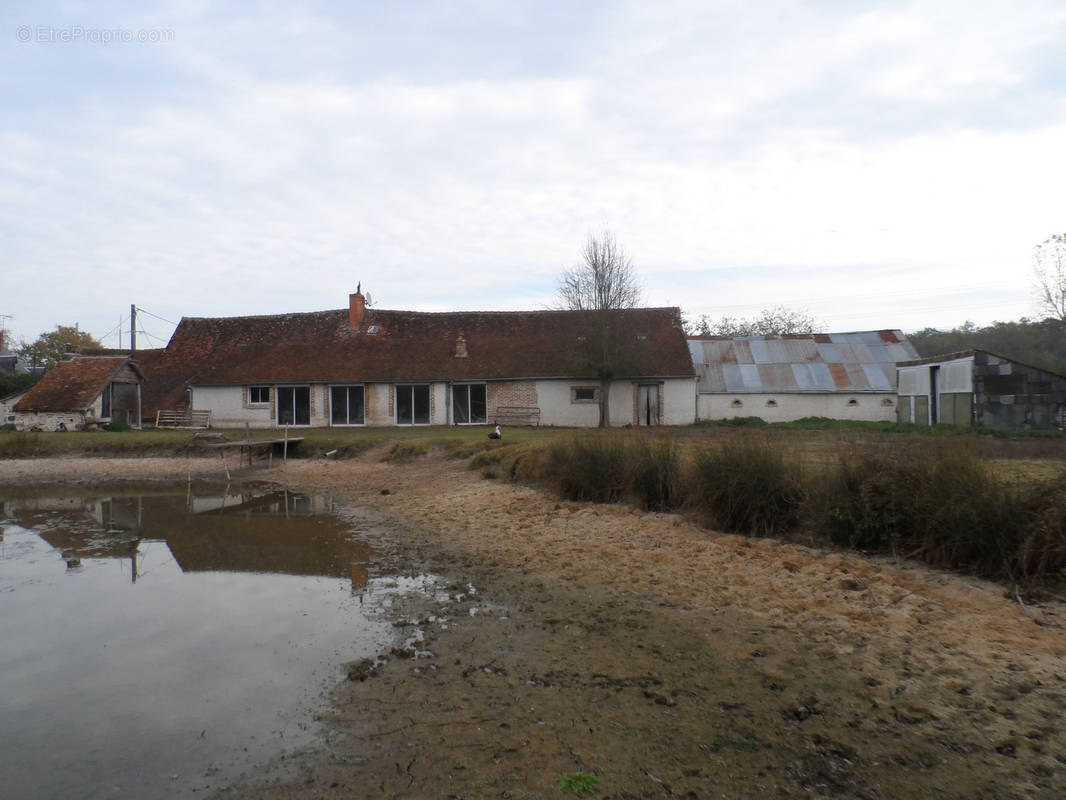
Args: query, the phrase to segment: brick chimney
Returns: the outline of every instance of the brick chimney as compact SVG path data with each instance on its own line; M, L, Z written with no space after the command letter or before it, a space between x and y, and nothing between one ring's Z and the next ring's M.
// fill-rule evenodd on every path
M463 358L467 357L466 341L463 332L460 330L455 346L455 358Z
M357 287L357 292L349 295L349 323L352 328L357 328L360 324L365 312L365 298L361 292L361 282Z
M4 330L0 328L0 351L4 351Z

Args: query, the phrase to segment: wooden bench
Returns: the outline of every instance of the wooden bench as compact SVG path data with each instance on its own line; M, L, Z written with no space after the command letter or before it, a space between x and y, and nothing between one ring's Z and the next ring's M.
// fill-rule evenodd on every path
M210 428L211 411L184 410L180 411L172 410L158 410L155 424L157 428Z
M502 426L528 426L535 427L540 425L540 407L498 407L493 421Z

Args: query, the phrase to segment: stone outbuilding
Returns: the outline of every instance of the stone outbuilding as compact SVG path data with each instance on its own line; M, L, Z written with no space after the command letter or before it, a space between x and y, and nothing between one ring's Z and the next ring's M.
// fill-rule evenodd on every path
M126 356L81 356L58 364L48 371L43 378L15 402L10 415L18 430L62 431L79 430L96 425L119 423L141 427L141 388L145 378L137 363Z

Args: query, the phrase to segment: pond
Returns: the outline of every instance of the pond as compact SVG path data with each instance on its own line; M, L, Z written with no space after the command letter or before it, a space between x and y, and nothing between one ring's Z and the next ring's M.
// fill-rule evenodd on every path
M407 594L438 592L434 576L383 576L364 532L338 515L331 499L268 489L212 490L184 486L170 490L79 491L62 496L0 496L0 782L5 796L34 800L46 798L179 797L215 790L252 771L254 765L311 743L319 730L314 719L328 704L328 690L343 678L343 664L387 650L398 635L386 611Z

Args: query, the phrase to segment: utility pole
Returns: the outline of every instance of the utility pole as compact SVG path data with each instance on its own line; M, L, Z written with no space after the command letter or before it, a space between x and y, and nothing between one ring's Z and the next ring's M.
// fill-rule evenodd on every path
M13 315L4 314L0 314L0 351L7 349L6 332L6 320L13 318Z
M132 303L130 312L131 322L131 336L130 340L131 344L131 352L136 350L136 306Z

